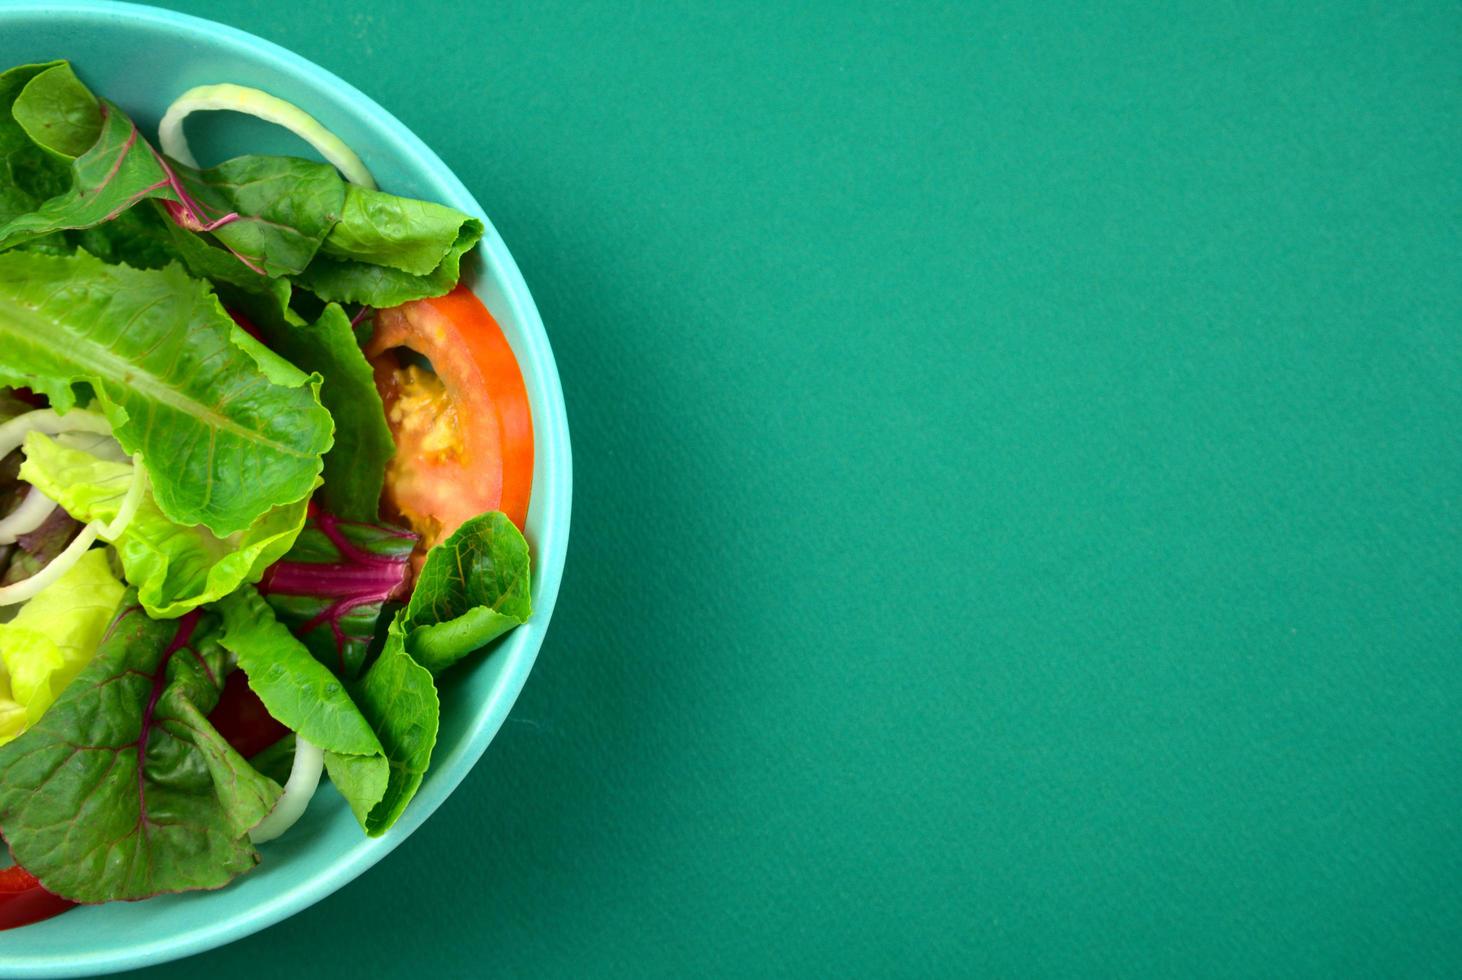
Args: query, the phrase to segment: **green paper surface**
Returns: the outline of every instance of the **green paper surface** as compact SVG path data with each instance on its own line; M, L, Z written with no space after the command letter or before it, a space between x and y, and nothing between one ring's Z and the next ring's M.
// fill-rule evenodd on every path
M555 346L574 434L574 535L554 623L523 697L475 772L420 832L350 887L262 934L147 974L156 977L482 976L576 977L801 976L1444 976L1462 957L1462 76L1462 8L1454 3L700 4L230 2L169 4L256 32L315 59L377 99L438 151L482 203L523 268Z

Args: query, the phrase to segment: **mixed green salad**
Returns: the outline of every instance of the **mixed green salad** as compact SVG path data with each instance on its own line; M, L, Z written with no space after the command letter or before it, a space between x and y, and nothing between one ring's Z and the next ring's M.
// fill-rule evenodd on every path
M0 873L0 928L27 923L66 906L220 887L261 860L257 846L290 828L326 773L367 835L386 833L423 782L438 731L437 675L529 617L529 550L522 533L532 481L532 429L522 374L494 320L459 280L462 257L483 235L482 223L452 208L378 191L358 156L300 109L258 91L224 83L183 93L151 141L121 108L90 91L68 62L16 66L0 75L0 828L16 865ZM194 110L246 111L294 129L330 162L260 154L201 168L189 152L181 121Z

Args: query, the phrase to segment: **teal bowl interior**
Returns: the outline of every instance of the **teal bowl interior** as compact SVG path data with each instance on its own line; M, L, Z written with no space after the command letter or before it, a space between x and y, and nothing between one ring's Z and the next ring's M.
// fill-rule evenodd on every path
M58 918L0 934L0 974L7 976L74 976L139 967L209 949L273 924L328 895L380 860L426 819L465 776L496 733L521 689L543 639L559 585L568 537L571 479L569 440L562 396L550 346L530 294L500 236L491 224L464 275L501 324L522 366L532 406L536 446L533 498L526 531L535 559L533 620L442 679L442 731L425 784L398 824L384 838L366 839L339 796L325 786L299 824L282 839L262 846L262 865L222 890L74 909ZM227 81L260 87L306 108L359 153L384 190L448 204L485 219L484 211L434 153L380 106L332 74L269 42L215 23L152 8L116 3L0 3L0 66L68 57L92 88L122 106L151 134L170 99L193 85ZM211 113L190 120L189 133L199 160L208 164L242 152L314 154L287 134L229 114Z

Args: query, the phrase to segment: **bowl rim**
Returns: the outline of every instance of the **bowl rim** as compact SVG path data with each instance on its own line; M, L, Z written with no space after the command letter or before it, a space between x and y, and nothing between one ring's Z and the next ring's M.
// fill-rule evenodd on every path
M431 773L397 824L383 837L360 839L318 875L299 880L239 914L149 941L135 942L119 936L119 949L99 954L53 953L0 956L0 974L25 977L92 975L156 965L216 948L271 926L330 895L376 864L415 831L465 778L499 730L522 689L545 636L561 584L571 516L572 464L566 409L554 357L542 320L517 264L481 206L445 163L402 122L350 83L309 60L269 40L207 18L119 0L0 0L0 21L8 15L101 15L108 19L150 25L237 48L288 74L297 74L331 92L351 113L372 119L422 168L449 190L446 202L483 220L486 230L479 246L481 261L501 276L508 303L525 342L514 346L530 390L541 394L533 403L535 438L535 484L529 519L530 533L536 527L534 616L507 637L494 655L509 661L464 737L443 757L434 758Z

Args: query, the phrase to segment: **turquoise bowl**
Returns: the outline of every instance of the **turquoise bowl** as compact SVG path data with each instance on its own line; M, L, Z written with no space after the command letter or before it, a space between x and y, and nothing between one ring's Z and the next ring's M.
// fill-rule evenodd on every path
M533 497L526 530L535 559L534 618L491 649L442 679L442 732L426 781L398 824L382 838L366 839L339 796L325 786L301 822L280 840L262 846L260 866L221 890L78 908L52 920L0 934L0 975L15 977L81 976L140 967L211 949L271 925L334 892L387 855L424 821L465 777L502 724L526 679L543 639L560 584L568 537L571 496L571 458L564 403L550 345L532 298L503 241L491 224L465 275L503 327L523 369L532 407L536 445ZM306 108L358 152L385 190L448 204L487 220L484 210L430 149L374 101L329 72L267 41L213 22L149 7L107 2L0 2L0 66L68 57L92 88L122 106L151 134L170 99L193 85L226 81L256 86ZM227 114L212 113L189 124L199 160L211 163L238 152L291 152L290 137Z

